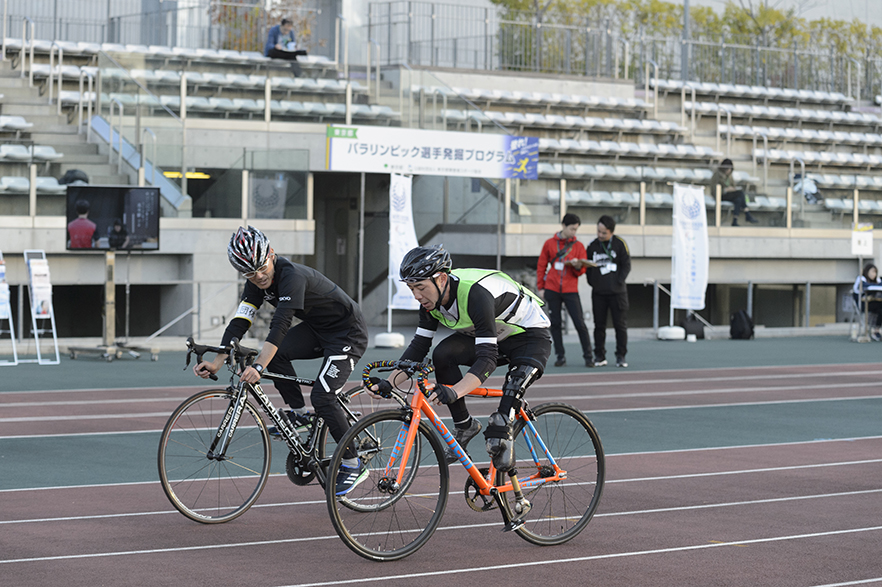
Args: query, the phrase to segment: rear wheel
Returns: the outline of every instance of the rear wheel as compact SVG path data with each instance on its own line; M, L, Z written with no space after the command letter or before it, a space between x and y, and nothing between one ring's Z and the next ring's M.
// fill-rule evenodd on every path
M344 496L335 496L334 475L330 475L326 490L329 512L336 531L347 546L359 555L372 560L397 560L414 552L427 542L439 524L447 502L449 483L448 470L443 454L443 447L435 432L424 422L420 425L406 462L399 462L410 418L404 410L388 410L366 416L350 429L341 441L344 446L350 442L362 447L359 454L366 467L367 477ZM331 460L329 471L337 471L341 465L344 451L338 448ZM400 484L397 475L403 466ZM386 468L390 463L394 465L387 474Z
M555 461L551 462L527 423L519 418L514 428L517 473L524 495L532 507L525 517L525 524L516 531L523 539L538 545L551 545L563 543L578 535L592 519L600 500L605 476L604 455L600 438L592 424L582 412L566 404L551 403L541 405L533 410L534 421L530 422ZM513 520L521 516L515 512L514 494L510 491L502 494L504 506ZM541 479L555 476L554 463L566 474L564 479L541 483ZM496 485L503 485L509 482L508 474L497 473Z
M158 467L162 487L172 505L187 517L201 523L223 523L234 519L249 509L258 498L268 479L271 457L270 442L266 427L256 408L250 401L246 401L235 432L222 458L211 454L211 446L234 395L226 390L209 390L198 393L186 400L172 413L161 435L158 456Z

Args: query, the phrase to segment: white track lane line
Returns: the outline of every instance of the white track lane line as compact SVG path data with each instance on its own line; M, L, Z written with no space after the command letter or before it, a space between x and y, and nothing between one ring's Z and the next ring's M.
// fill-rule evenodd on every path
M844 587L856 585L877 584L882 584L882 577L875 578L869 579L845 582L832 584L819 585L813 587Z
M626 394L594 395L560 396L541 397L542 402L605 399L667 397L755 392L794 391L829 388L828 384L814 386L796 386L753 388L733 388L717 390L676 391L666 392L646 392ZM597 413L664 410L726 407L774 404L864 400L882 398L878 395L820 398L805 398L785 400L768 400L762 401L696 404L620 408L588 410L587 413ZM53 421L62 421L99 420L155 417L167 417L170 412L153 412L139 413L129 413L53 416ZM0 424L7 423L40 422L45 420L44 416L0 418ZM882 387L882 383L876 382L837 385L836 390L851 388ZM87 435L93 433L75 433L77 434L0 436L0 439L9 438L31 438L38 437ZM473 401L495 402L498 398L473 398ZM131 431L118 431L119 434L131 433ZM133 431L138 434L147 431ZM223 409L215 412L222 413Z
M741 470L712 472L612 480L607 480L606 484L617 483L664 481L702 477L717 477L737 475L763 473L844 466L850 466L882 463L882 458L871 460L840 462ZM823 497L839 497L845 495L857 495L880 492L881 489L842 493L834 493L809 496L795 496L791 498L777 498L773 500L761 500L692 506L684 506L662 510L639 510L631 512L621 512L602 514L597 514L596 517L631 515L645 513L657 513L663 511L676 511L686 509L701 509L705 507L725 507L755 503L807 499ZM0 521L0 525L90 520L158 515L177 514L177 510L163 510L150 512L131 512L127 513L31 519L9 520ZM256 504L251 508L268 508L317 505L327 503L323 500L306 500L290 502ZM454 490L449 493L453 497L461 494L458 490ZM5 490L9 492L26 490ZM482 524L491 526L496 524Z
M597 385L619 385L686 382L719 381L765 379L813 378L820 376L843 376L878 375L882 373L879 369L867 371L849 371L850 367L859 366L867 368L877 363L858 363L853 365L838 363L838 364L761 366L753 367L718 367L683 369L664 369L633 371L586 372L581 374L594 376L611 375L617 378L613 381L594 381L590 378L586 383ZM618 380L629 375L652 374L674 374L728 371L756 370L813 368L815 367L825 367L829 370L823 374L818 372L787 374L764 375L723 376L700 378L687 378L647 380ZM20 391L8 390L0 393L0 398L6 393L29 394L40 394L41 397L47 394L100 392L172 390L197 391L211 388L207 385L197 385L149 387L117 388L108 388L25 390ZM570 377L581 373L545 373L542 380ZM537 383L536 387L554 387L580 385L584 383L567 384ZM360 381L354 380L348 383L358 385ZM493 376L492 379L502 380L502 376Z
M289 543L302 543L340 538L334 535L220 544L214 544L169 548L103 552L69 555L61 555L0 560L0 565L63 560L100 558L119 556L172 553L229 548L236 548ZM673 552L731 545L737 546L758 543L827 536L843 534L882 530L882 526L870 527L787 536L707 544L650 551L641 551L630 553L619 553L569 559L516 564L511 566L531 566L535 565L584 561L656 553ZM498 522L494 524L472 524L448 527L440 527L435 531L444 531L498 526L502 524ZM652 514L689 509L706 509L711 506L704 505L687 508L667 508L663 510L647 510L647 514ZM353 580L299 585L291 587L302 587L356 582ZM452 571L444 571L423 575L411 575L384 577L388 579L445 574ZM639 512L624 512L622 513L599 514L594 517L609 517L621 515L633 515ZM462 571L477 571L490 570L508 567L479 567ZM768 503L772 501L786 501L792 498L780 498L776 500L759 500L755 503ZM722 504L722 508L737 505L749 505L754 502ZM826 496L808 496L793 499L803 499L820 498ZM829 494L835 497L849 494ZM871 491L882 492L882 489Z
M826 537L831 536L882 531L882 526L869 527L805 534L782 536L747 540L705 544L650 550L606 554L564 559L525 562L461 569L454 569L442 571L393 575L388 575L381 577L365 577L347 580L337 580L329 582L310 583L291 585L286 587L321 587L334 585L412 579L435 576L453 575L465 573L484 572L534 566L555 565L600 560L684 552L731 546L738 546Z
M536 383L530 388L549 388L570 387L582 385L593 386L610 386L643 385L678 383L698 383L724 381L772 380L791 379L816 379L820 377L829 377L876 376L882 375L882 370L873 370L869 371L849 371L825 373L810 373L767 375L726 376L695 378L686 378L643 380L609 381L598 382L590 380L568 383ZM543 375L543 381L547 375Z

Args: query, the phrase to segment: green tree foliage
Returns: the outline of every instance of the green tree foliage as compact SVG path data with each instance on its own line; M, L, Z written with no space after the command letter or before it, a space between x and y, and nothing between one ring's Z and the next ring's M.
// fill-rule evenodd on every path
M795 47L823 49L853 56L863 55L882 46L882 28L869 26L857 20L848 21L825 18L809 20L800 17L795 8L782 9L780 0L727 0L721 12L707 6L690 6L691 37L710 41L787 48ZM676 37L682 34L683 5L665 0L490 0L502 9L502 18L519 22L533 22L538 13L540 22L578 26L608 26L620 36L634 42L642 35L646 37Z

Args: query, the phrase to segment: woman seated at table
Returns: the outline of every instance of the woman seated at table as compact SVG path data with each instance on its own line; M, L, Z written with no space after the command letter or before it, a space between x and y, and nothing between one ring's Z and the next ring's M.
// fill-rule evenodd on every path
M875 314L875 319L871 336L874 341L882 341L882 278L879 277L877 268L872 262L865 265L861 275L857 278L853 287L853 296L859 307L863 310L865 307L861 295L869 299L867 306L867 310L871 313Z

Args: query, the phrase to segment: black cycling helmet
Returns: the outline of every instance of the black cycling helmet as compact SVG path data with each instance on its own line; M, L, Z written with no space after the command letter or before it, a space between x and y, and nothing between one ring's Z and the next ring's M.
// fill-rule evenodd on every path
M266 263L269 256L270 246L268 238L259 230L249 225L246 229L241 227L232 236L228 246L228 259L235 269L242 273L249 273L257 271Z
M441 273L449 273L452 268L452 261L449 253L440 244L430 247L417 247L408 252L404 257L401 263L399 272L401 281L407 283L414 283L432 278Z

